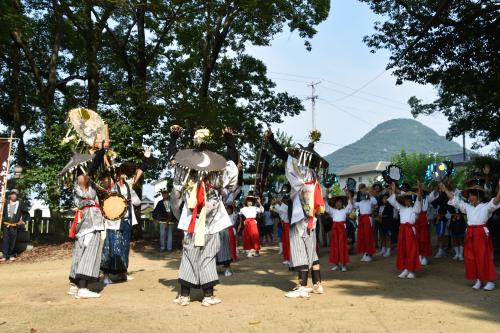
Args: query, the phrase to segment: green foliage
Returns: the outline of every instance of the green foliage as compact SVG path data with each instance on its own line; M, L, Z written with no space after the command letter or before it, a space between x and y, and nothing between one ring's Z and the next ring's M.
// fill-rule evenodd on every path
M310 40L316 33L316 26L327 18L330 7L329 0L227 1L218 0L164 1L151 0L125 1L59 0L19 0L0 2L0 124L14 130L20 141L16 162L25 167L24 186L36 192L55 209L68 197L58 188L57 175L72 154L59 144L66 131L65 119L68 109L79 106L95 109L109 125L112 149L118 152L120 158L139 161L144 145L153 146L162 157L167 151L170 125L176 123L184 127L187 133L179 145L191 145L190 133L201 127L208 127L214 135L213 146L222 150L221 130L228 125L241 135L240 148L260 145L264 125L282 122L284 117L297 115L304 109L299 98L275 90L275 83L268 78L265 64L246 53L246 45L269 45L276 35L285 30L296 31L305 41L305 48L310 49ZM146 176L154 178L165 168L167 160L159 158Z
M415 153L407 154L403 149L399 154L392 157L390 162L402 168L404 175L404 182L409 184L411 186L416 186L418 181L423 182L425 181L425 176L426 170L428 165L435 162L440 162L443 160L440 156L433 154Z
M386 49L392 54L387 67L397 79L397 85L407 80L421 84L430 84L436 87L438 98L429 104L413 96L409 101L414 116L439 112L445 115L451 123L447 135L449 139L459 136L465 132L477 139L476 146L500 141L500 96L498 89L500 62L498 51L498 1L464 1L460 0L420 1L359 0L368 4L373 12L381 16L382 21L375 22L375 33L364 38L365 43L373 50Z

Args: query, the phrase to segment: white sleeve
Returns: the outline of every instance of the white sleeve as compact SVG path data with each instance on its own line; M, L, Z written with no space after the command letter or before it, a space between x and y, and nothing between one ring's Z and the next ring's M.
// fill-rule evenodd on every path
M373 205L377 205L378 203L376 198L372 196L370 196L370 203Z
M462 213L466 214L467 212L467 208L469 205L469 204L465 202L457 196L455 196L450 200L448 201L448 205L452 206L459 209Z
M348 212L352 211L353 207L351 200L350 202L349 200L348 204L345 209L346 209L347 213Z
M488 206L488 213L491 214L495 211L500 208L500 201L499 203L495 205L494 200L495 202L495 198L492 198L488 203L487 208Z
M418 214L419 213L422 211L422 203L421 199L419 199L417 198L413 207L414 212Z
M333 213L333 208L327 203L326 202L325 209L326 213L330 215L331 217Z
M396 199L396 195L393 193L388 199L388 201L393 207L399 211L401 208L401 206Z
M427 201L429 205L431 203L439 197L439 195L437 191L432 191L427 197Z

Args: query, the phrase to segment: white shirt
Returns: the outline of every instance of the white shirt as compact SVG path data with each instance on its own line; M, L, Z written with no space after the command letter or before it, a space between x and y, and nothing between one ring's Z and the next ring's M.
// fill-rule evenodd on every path
M370 196L369 199L360 201L354 203L354 207L358 209L359 209L361 215L371 215L372 213L373 206L377 205L377 201L374 197Z
M453 196L455 197L449 201L448 204L457 208L463 213L467 215L467 225L483 225L487 223L488 219L492 216L493 212L500 208L500 202L495 205L494 202L495 198L491 199L488 203L479 203L476 207L464 201L457 196Z
M8 213L8 217L11 218L17 213L19 205L19 201L17 200L13 203L9 199L7 213Z
M418 215L421 211L421 206L422 206L421 202L418 198L413 206L414 207L406 207L400 204L396 199L396 195L393 194L389 197L388 201L395 209L399 211L400 217L400 224L415 224Z
M254 219L256 218L258 213L262 213L264 210L262 206L258 207L254 206L246 206L242 208L241 207L240 214L242 215L246 218L244 219Z
M273 210L277 213L278 213L282 222L289 223L288 212L288 205L282 202L281 204L275 204L274 208Z
M334 223L337 222L346 222L347 218L347 214L352 210L352 205L350 201L346 207L341 209L337 209L332 207L327 204L326 207L326 212L331 216Z

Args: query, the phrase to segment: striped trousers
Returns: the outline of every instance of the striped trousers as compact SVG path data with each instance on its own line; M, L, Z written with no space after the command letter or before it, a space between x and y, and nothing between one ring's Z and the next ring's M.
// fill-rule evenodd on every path
M218 252L217 253L216 260L217 264L228 264L232 262L231 244L230 243L229 232L233 232L233 230L228 229L224 229L218 233L218 235L220 239L220 248Z
M307 231L307 221L304 220L290 225L290 260L292 268L297 271L310 269L314 265L319 264L319 259L316 250L316 234L315 230Z
M194 244L194 234L186 234L184 238L181 262L179 272L179 283L185 287L194 288L205 288L213 286L219 283L216 267L216 257L220 247L220 238L218 233L215 234L205 235L205 245L201 247Z
M74 281L77 279L83 279L89 281L97 281L99 277L99 271L102 253L102 247L101 232L97 231L92 233L90 241L86 246L84 243L84 237L75 239L73 250L72 262L70 272L70 281Z

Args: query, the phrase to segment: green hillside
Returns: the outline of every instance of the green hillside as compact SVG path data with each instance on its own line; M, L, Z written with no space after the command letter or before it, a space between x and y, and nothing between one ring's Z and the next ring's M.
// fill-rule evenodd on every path
M392 156L398 153L403 149L408 152L435 153L447 155L459 153L463 150L457 143L448 141L443 136L439 136L435 131L415 120L411 119L393 119L380 124L359 140L336 151L330 154L325 157L332 167L334 172L338 172L352 165L385 160L389 161Z

